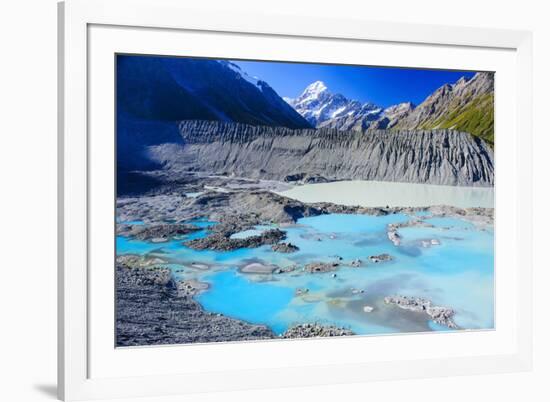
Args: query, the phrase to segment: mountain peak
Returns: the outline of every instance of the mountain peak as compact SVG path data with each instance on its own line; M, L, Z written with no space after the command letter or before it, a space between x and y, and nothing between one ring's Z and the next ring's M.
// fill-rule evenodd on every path
M455 83L455 85L459 84L463 84L469 82L471 78L464 76L460 77Z
M408 101L409 102L404 102L389 106L383 111L391 113L397 111L403 111L410 110L414 109L415 105L412 102Z
M299 97L295 99L284 99L289 104L311 124L316 127L321 127L337 120L338 122L333 124L339 125L345 122L353 120L365 119L371 121L382 112L382 108L372 103L362 103L356 100L350 99L339 93L331 93L323 81L318 80L308 85Z
M308 94L311 95L319 94L325 91L327 91L327 87L323 81L318 80L312 83L306 87L302 95Z

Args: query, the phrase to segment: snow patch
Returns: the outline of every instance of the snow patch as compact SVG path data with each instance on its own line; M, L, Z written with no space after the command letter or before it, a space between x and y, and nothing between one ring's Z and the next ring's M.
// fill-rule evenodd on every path
M244 71L237 65L231 62L227 61L217 61L227 67L238 74L244 80L250 83L258 88L258 89L263 90L263 88L261 84L262 81L257 77L248 75L245 71Z
M335 118L336 117L345 110L346 110L347 106L343 106L335 110L330 114L331 118ZM349 113L348 114L349 116Z

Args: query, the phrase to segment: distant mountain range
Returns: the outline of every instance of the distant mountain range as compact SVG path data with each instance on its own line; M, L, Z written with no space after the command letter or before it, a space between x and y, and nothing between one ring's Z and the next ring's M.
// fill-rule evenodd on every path
M365 131L369 129L384 129L389 128L395 124L397 118L411 111L415 107L410 103L399 104L386 109L371 103L364 103L346 98L343 94L333 94L322 81L316 81L309 85L297 99L283 98L311 124L318 128L324 127L345 130Z
M404 129L408 130L449 129L464 131L481 138L493 146L494 141L493 124L494 82L493 73L478 73L470 79L463 77L453 84L446 84L437 89L418 106L406 102L383 108L371 103L364 103L346 98L343 94L333 94L322 81L315 81L307 87L300 96L294 99L285 98L286 102L305 118L309 123L318 128L327 127L341 130L366 131L376 129Z
M165 144L186 145L178 126L181 121L194 120L244 124L259 127L277 127L291 129L331 128L344 132L365 132L382 129L424 130L435 129L449 129L471 133L493 145L493 74L480 72L470 79L462 78L455 83L442 86L416 107L410 101L385 108L348 99L343 94L332 94L321 81L313 82L297 99L283 99L264 81L250 76L234 63L221 60L145 56L117 56L117 164L119 172L154 169L164 166L161 158L152 157L151 152L155 146Z
M367 121L371 121L379 116L382 111L381 107L368 103L362 104L355 100L351 100L340 94L335 94L329 91L326 85L321 81L316 81L309 85L297 99L283 98L314 127L320 127L329 125L333 128L336 124L329 123L339 121L351 116L357 119L361 118Z

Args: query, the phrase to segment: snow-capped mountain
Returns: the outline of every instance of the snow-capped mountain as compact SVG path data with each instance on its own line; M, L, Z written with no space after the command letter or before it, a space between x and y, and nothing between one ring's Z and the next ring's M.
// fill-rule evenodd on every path
M338 116L321 123L318 127L326 127L335 128L341 130L347 130L364 131L374 126L383 116L383 109L380 107L371 103L365 103L355 110L351 111L346 114Z
M390 129L397 125L400 121L408 116L415 109L415 105L411 102L404 102L398 104L387 107L383 112L381 117L372 128L381 129Z
M364 105L357 101L347 99L344 95L331 93L322 81L316 81L309 85L297 99L285 99L289 104L309 122L316 127L320 127L326 122L330 120L357 114L362 110Z
M283 98L288 103L310 123L316 127L328 127L343 130L352 130L363 131L374 128L381 129L390 128L396 124L398 120L402 118L412 111L415 106L409 102L391 106L385 109L372 103L362 103L356 100L350 100L343 95L330 92L323 81L315 81L306 88L300 96L294 99Z
M447 83L438 88L416 107L410 102L401 103L384 108L370 103L362 104L355 100L349 100L344 95L331 93L323 82L317 81L309 85L297 99L284 99L309 122L317 128L324 127L365 132L374 129L414 130L423 129L442 129L446 128L464 131L481 138L490 144L494 142L493 114L494 106L494 73L480 72L470 78L463 77L453 83Z

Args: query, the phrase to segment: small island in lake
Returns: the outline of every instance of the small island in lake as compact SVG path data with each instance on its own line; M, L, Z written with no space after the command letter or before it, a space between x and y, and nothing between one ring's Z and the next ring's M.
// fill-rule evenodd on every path
M492 73L396 68L126 55L117 55L117 187L116 210L116 346L132 346L447 331L494 329L494 141L493 124L494 78Z

